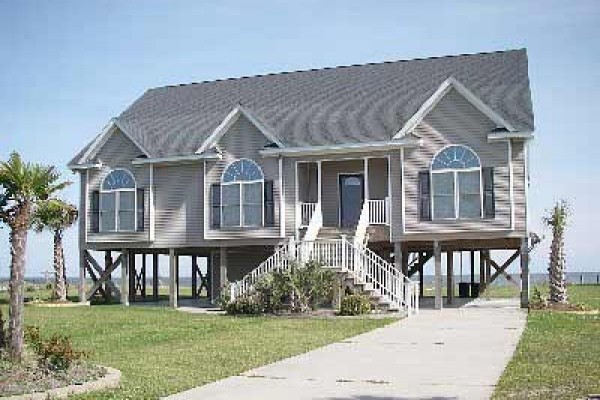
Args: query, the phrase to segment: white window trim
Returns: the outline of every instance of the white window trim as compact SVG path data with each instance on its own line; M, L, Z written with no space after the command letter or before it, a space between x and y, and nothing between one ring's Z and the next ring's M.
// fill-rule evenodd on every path
M137 232L138 209L137 211L137 182L133 174L129 170L122 168L118 168L110 171L103 179L100 187L99 204L99 233ZM120 229L119 223L120 197L120 192L131 192L132 190L134 194L134 206L133 210L134 216L134 224L133 229ZM107 194L110 193L115 193L115 211L114 209L115 226L115 230L102 230L102 216L103 215L102 208L102 194ZM112 172L116 171L123 171L129 174L134 183L134 188L104 190L104 182Z
M265 226L264 219L265 210L264 197L264 173L259 165L254 161L250 159L238 159L229 163L223 171L221 178L220 195L220 223L221 229L239 228L246 229L252 229L261 228ZM256 184L257 183L261 183L261 197L260 195L261 203L261 221L260 225L244 225L244 204L243 200L244 192L244 185ZM224 217L223 206L224 208L223 199L223 186L227 186L229 185L240 185L239 196L239 209L240 214L239 225L226 225L223 223ZM248 161L252 163L260 170L263 179L259 179L250 181L245 181L223 182L223 178L229 167L234 163L240 161Z
M484 218L483 199L483 177L480 157L473 149L465 145L452 144L442 147L432 158L430 169L430 180L431 188L430 192L431 204L431 221L458 220L478 220ZM460 217L460 197L458 181L458 174L461 172L474 172L479 171L479 181L480 213L479 217ZM433 175L436 174L449 173L453 173L454 195L454 217L436 218L435 215L435 194L433 180ZM433 170L433 163L437 156L446 149L455 146L463 147L471 151L477 158L480 167L474 167L461 169L449 168L439 169Z

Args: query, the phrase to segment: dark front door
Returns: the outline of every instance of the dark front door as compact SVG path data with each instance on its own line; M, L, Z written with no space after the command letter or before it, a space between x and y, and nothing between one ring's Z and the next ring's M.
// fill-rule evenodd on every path
M364 182L362 174L340 174L339 179L340 207L340 227L355 227L357 224L360 217L364 195Z

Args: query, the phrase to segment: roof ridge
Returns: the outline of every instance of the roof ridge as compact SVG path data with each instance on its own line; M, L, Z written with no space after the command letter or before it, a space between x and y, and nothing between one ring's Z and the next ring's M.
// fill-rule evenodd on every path
M410 62L415 61L421 61L461 57L466 57L488 55L526 50L526 48L518 48L516 49L510 49L470 53L466 53L438 56L424 57L418 58L376 62L357 64L341 65L330 67L313 68L290 71L285 71L268 73L245 76L225 78L178 84L160 86L147 89L150 90L154 90L170 88L182 87L228 81L234 81L254 78L301 73L320 71L348 68L367 66Z

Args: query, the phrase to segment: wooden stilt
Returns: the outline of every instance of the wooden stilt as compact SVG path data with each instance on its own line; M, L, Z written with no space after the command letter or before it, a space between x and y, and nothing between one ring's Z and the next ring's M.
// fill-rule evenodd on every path
M441 248L440 243L434 240L433 249L434 247L435 271L435 305L435 309L440 310L442 309L442 271Z
M471 280L470 278L471 287L473 287L475 282L475 261L474 257L475 253L472 249L470 252L470 268Z
M142 256L142 260L141 281L141 295L142 299L146 299L146 267L147 262L146 258L147 254L143 252Z
M178 308L178 295L177 297L178 292L177 283L178 283L177 278L176 254L175 249L169 249L169 303L170 307L174 308Z
M129 265L129 275L128 273L129 281L129 300L130 302L135 300L136 292L136 255L133 251L129 251L129 257L128 255Z
M480 250L479 252L480 270L480 289L479 293L480 297L481 295L485 289L485 281L486 283L485 276L485 255L484 250Z
M105 252L105 271L110 269L112 265L113 261L112 257L112 253L110 250L106 251ZM106 293L110 296L111 294L110 284L106 283L104 285L104 289ZM111 275L107 276L107 281L111 279Z
M452 251L448 251L447 253L447 304L449 305L453 304L454 294L454 254Z
M129 259L130 255L128 250L124 249L122 250L121 259L121 303L126 306L129 306L129 286L130 288L129 282L130 266L129 268L130 263Z
M419 296L423 298L424 292L424 266L426 262L425 261L425 253L419 251Z
M153 255L153 299L154 301L158 301L159 291L159 254L155 253Z
M529 257L528 238L523 238L521 243L520 252L521 276L521 308L527 308L529 304L530 286Z
M87 263L86 258L86 250L80 247L79 274L78 293L79 301L84 302L87 300L85 294L85 272Z
M486 289L490 287L491 281L491 261L490 263L491 252L490 250L486 250L485 256L486 280Z
M197 280L198 276L197 271L198 267L197 262L197 256L192 256L192 298L197 300L198 296L198 290L197 286L198 286Z

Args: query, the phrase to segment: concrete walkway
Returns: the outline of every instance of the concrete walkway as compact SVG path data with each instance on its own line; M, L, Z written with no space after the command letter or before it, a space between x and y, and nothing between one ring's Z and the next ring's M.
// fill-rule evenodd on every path
M390 400L411 399L488 399L513 352L525 325L526 314L518 308L518 299L502 300L477 300L462 307L439 311L422 309L419 315L344 341L326 346L298 356L287 359L169 397L169 399L242 399L246 400L271 399Z

